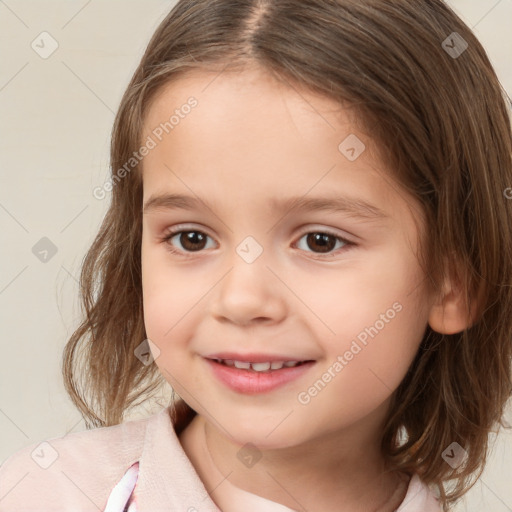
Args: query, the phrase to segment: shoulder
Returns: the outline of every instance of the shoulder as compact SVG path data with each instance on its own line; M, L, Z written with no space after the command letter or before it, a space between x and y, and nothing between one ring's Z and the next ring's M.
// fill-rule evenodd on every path
M420 479L419 475L413 474L410 479L406 495L402 503L396 512L441 512L441 507L438 499L434 491Z
M0 467L0 512L15 510L19 512L40 510L43 503L45 510L59 511L69 510L92 511L102 510L111 490L123 475L128 467L139 459L143 449L146 427L150 418L126 422L118 425L77 432L28 445L6 459Z

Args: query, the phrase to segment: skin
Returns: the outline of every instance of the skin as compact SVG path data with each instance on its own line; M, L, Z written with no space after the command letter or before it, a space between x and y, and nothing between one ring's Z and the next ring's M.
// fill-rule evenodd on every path
M456 332L465 326L460 298L446 281L441 298L430 294L416 256L422 218L418 204L392 180L368 134L361 130L351 112L330 100L279 82L260 69L252 68L239 73L194 71L161 89L146 114L144 139L193 95L199 103L143 160L144 203L156 193L181 193L207 199L215 209L153 209L143 214L142 259L144 314L147 336L161 351L155 361L164 377L198 414L179 437L185 450L217 505L228 492L218 478L217 468L233 485L297 510L392 511L404 497L382 507L397 488L397 475L385 472L379 447L383 422L392 396L413 361L428 322L439 332ZM216 380L202 356L225 350L291 354L298 360L313 359L317 362L304 376L272 392L253 395L238 394ZM270 198L313 196L357 196L384 211L386 218L369 220L342 213L272 211L267 204ZM298 403L298 394L309 389L348 348L357 335L377 321L396 302L403 307L351 361L307 404ZM335 234L356 244L348 247L340 241L326 255L304 235L327 230ZM355 161L348 160L337 147L350 134L355 134L367 147ZM255 239L264 252L250 265L235 250L248 235ZM183 236L164 241L169 229L180 224L181 230L198 231L209 237L185 248ZM251 468L242 464L236 453L248 442L256 446L263 457Z

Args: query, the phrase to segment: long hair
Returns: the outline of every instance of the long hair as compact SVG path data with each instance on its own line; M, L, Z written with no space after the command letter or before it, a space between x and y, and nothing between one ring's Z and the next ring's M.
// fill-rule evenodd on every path
M111 147L112 201L95 240L84 260L80 279L83 321L66 344L62 370L68 394L90 424L101 427L121 423L125 412L155 391L162 381L156 365L143 365L134 352L145 338L141 283L142 183L140 162L127 170L126 164L141 145L142 125L150 103L162 86L193 70L237 71L256 64L288 84L302 87L351 108L374 141L394 178L420 202L427 223L419 257L432 290L438 290L447 269L456 272L469 306L478 294L481 305L479 318L465 331L447 336L427 328L417 355L393 397L382 436L382 453L391 469L419 474L424 482L438 488L444 511L473 485L470 477L482 473L486 460L489 432L501 421L507 400L511 396L512 296L512 139L508 99L481 44L461 19L440 0L191 0L179 2L157 28L122 98L113 127ZM455 441L466 451L465 462L454 469L442 454ZM455 484L448 490L443 486L450 481Z

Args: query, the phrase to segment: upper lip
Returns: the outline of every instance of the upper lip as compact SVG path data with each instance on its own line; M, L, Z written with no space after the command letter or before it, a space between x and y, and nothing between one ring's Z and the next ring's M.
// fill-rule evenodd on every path
M274 354L250 353L242 354L231 352L222 352L203 356L208 359L212 359L233 360L243 362L252 362L256 363L269 362L306 361L310 361L311 359L304 358L286 355Z

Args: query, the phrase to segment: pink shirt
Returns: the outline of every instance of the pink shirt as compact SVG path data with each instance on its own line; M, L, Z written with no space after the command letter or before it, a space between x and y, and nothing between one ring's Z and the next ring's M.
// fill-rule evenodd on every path
M0 512L70 512L156 512L160 511L199 512L221 512L209 495L181 445L169 412L168 407L147 418L123 423L119 425L88 430L30 445L10 456L0 467ZM417 476L413 474L404 500L396 512L440 512L441 508L433 493ZM235 487L240 500L255 507L251 510L283 512L293 510Z

